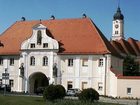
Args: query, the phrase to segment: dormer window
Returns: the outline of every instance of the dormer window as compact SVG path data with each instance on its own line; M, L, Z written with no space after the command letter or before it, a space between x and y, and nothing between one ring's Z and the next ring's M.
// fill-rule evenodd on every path
M41 45L42 41L42 34L40 29L38 32L37 30L37 44L40 45Z
M30 46L30 48L35 48L35 44L33 43L31 43Z
M48 47L48 43L43 43L43 48L47 48Z

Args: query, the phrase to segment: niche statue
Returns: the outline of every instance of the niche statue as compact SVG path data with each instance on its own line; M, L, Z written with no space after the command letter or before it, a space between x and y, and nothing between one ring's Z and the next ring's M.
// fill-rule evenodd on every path
M37 44L40 45L41 45L42 39L42 34L40 30L37 32Z
M53 77L57 77L57 64L55 63L53 67Z
M19 66L20 72L20 76L24 77L24 64L22 63L20 67Z

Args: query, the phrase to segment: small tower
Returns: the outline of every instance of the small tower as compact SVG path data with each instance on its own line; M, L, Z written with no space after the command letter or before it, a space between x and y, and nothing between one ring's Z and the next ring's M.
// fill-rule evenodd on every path
M112 40L115 40L124 39L124 17L122 13L121 14L120 6L119 8L118 6L117 11L114 15L113 19L113 23L112 36Z

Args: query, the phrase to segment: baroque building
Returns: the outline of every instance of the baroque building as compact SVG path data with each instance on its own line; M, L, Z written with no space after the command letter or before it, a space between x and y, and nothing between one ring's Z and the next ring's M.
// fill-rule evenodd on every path
M116 97L140 97L140 95L135 91L140 87L138 84L140 77L126 77L122 75L123 67L123 57L129 54L137 58L139 62L140 46L140 42L131 38L128 39L128 41L124 39L124 17L119 7L113 18L112 40L108 41L107 39L100 30L91 19L87 17L72 19L55 19L54 15L53 18L49 20L31 21L17 21L3 33L0 37L0 85L6 84L11 86L11 91L30 93L35 93L38 88L47 86L50 84L60 84L64 86L66 90L70 88L80 88L78 89L92 88L96 89L100 95L104 95ZM10 74L8 79L4 78L4 73Z

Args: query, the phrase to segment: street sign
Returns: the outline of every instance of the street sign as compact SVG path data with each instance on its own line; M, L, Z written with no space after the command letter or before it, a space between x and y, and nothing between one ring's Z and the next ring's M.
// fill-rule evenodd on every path
M9 76L9 73L2 73L2 76Z
M9 79L9 73L2 73L2 79Z
M2 79L9 79L9 77L2 77Z

